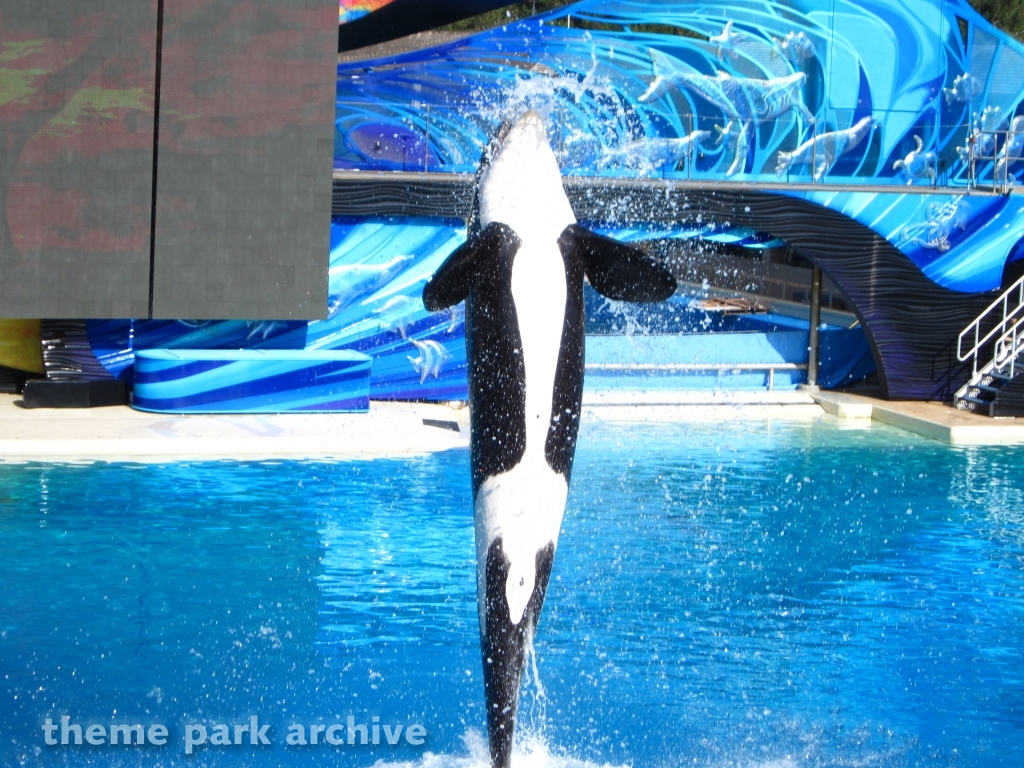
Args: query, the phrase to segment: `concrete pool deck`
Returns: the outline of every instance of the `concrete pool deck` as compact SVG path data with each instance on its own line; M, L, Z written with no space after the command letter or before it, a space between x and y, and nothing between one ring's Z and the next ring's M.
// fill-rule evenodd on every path
M18 396L0 394L0 461L63 460L145 461L207 459L325 458L332 459L382 458L416 455L468 447L468 411L436 405L416 403L374 402L369 414L306 414L174 415L147 413L123 406L82 409L24 409Z
M373 401L368 414L176 415L145 413L126 406L86 409L24 409L17 395L0 395L0 461L133 461L300 458L347 459L401 457L469 447L469 409L439 404ZM855 394L832 392L811 393L788 391L678 391L656 392L586 392L584 403L584 420L627 422L643 421L806 420L830 416L842 419L871 419L955 445L999 445L1024 444L1024 419L993 420L937 403L884 401Z
M940 441L955 445L1013 445L1024 444L1024 419L996 419L957 409L946 403L915 401L887 401L851 393L833 392L822 392L811 395L827 414L846 419L872 419Z

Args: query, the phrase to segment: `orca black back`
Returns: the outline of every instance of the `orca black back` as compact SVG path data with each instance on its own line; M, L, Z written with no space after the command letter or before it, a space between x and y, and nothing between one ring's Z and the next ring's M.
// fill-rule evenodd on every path
M471 409L472 477L474 496L485 478L507 471L521 461L525 447L525 373L517 310L511 289L512 266L521 241L508 226L493 222L475 237L452 253L423 289L423 301L428 311L439 311L465 300L467 357ZM550 469L570 479L581 413L585 360L584 276L602 295L615 300L645 302L663 301L674 293L677 281L662 265L638 250L573 224L564 229L558 241L565 269L566 300L545 453Z

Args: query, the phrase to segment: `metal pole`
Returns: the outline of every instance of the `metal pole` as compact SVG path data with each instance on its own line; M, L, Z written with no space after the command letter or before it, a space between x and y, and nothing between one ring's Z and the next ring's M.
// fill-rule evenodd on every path
M817 382L819 335L821 303L821 296L822 274L820 268L815 264L812 268L808 349L808 360L807 379L805 387L812 390L818 390Z

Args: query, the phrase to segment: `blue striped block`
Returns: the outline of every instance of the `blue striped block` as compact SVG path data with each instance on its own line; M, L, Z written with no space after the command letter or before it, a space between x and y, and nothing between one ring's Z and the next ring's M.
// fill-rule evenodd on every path
M184 413L367 412L369 407L371 357L350 350L247 350L153 349L136 351L133 407L143 411Z

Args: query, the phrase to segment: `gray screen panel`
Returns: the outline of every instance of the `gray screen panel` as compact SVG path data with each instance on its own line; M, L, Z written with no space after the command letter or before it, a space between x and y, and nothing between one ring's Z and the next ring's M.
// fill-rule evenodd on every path
M0 238L0 317L70 318L145 316L148 306L157 0L126 3L122 0L5 0L0 7Z
M338 6L336 0L197 1L165 0L158 161L153 312L159 318L310 319L325 316L329 249Z

